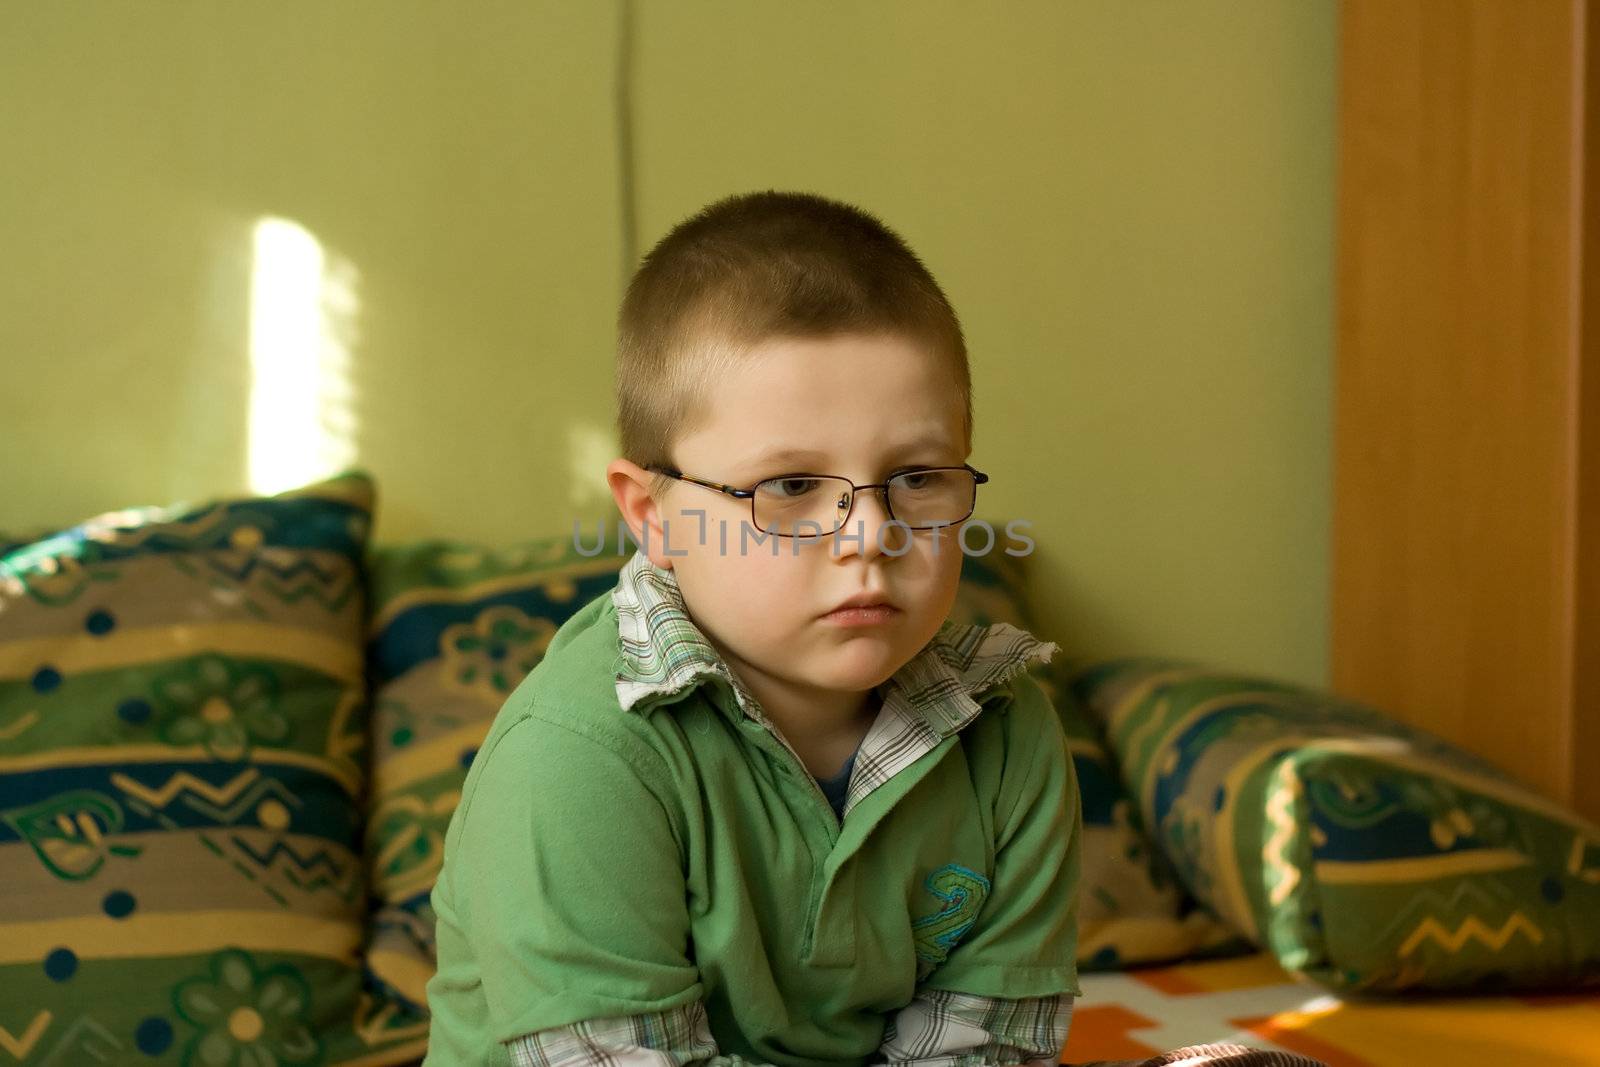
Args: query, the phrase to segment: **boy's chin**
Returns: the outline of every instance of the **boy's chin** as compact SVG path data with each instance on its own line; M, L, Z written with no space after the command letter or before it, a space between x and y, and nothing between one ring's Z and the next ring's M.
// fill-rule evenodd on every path
M863 657L835 664L821 676L814 676L813 681L819 687L841 692L865 692L887 681L903 664L892 657L881 656Z

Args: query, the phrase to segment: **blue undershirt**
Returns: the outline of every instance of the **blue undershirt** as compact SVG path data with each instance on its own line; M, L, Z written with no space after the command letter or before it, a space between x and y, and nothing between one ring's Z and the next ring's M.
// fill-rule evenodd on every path
M836 775L828 778L816 777L818 783L833 809L836 816L842 820L842 813L846 801L847 789L856 755L859 751L859 747L853 752Z

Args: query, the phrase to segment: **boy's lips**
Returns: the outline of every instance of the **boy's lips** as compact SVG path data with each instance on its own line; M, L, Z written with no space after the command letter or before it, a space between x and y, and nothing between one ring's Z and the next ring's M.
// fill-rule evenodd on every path
M856 594L839 603L823 614L827 615L855 608L881 608L893 610L899 610L885 593L866 592Z
M821 620L830 624L849 628L874 627L889 623L901 614L900 609L890 601L885 593L860 593L847 599L822 616Z

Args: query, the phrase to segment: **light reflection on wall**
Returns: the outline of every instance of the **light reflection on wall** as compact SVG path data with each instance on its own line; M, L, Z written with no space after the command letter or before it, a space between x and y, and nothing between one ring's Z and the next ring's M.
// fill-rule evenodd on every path
M359 309L358 273L348 261L326 251L314 235L298 223L283 218L263 217L254 228L249 333L251 375L246 476L252 493L269 494L293 488L344 470L356 463L356 430L349 364L356 340Z
M603 473L605 467L621 453L615 431L594 423L575 419L567 428L569 467L569 502L576 511L587 513L598 507L602 515L611 513L604 506L613 500Z

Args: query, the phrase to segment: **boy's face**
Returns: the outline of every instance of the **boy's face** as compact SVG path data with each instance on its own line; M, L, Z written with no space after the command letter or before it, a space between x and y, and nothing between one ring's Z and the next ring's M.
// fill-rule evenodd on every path
M656 537L648 547L653 562L674 568L687 609L735 671L758 690L770 685L803 696L814 690L864 692L887 679L927 643L948 615L955 597L962 557L955 526L934 533L889 526L882 491L857 492L851 514L837 537L756 539L749 501L676 480L659 503L673 556L664 555ZM816 339L786 338L769 340L713 385L702 423L673 448L676 467L688 476L742 488L779 475L805 473L845 477L858 485L884 482L891 472L907 466L955 466L969 458L961 426L963 404L951 375L916 343L899 335L852 335ZM896 608L884 622L849 626L825 617L848 598L861 593L883 593ZM796 454L771 456L782 448Z

